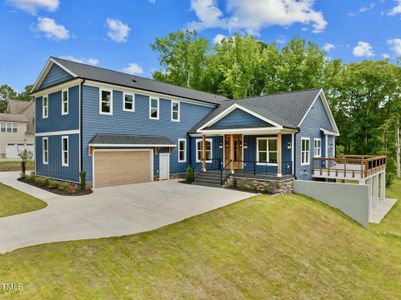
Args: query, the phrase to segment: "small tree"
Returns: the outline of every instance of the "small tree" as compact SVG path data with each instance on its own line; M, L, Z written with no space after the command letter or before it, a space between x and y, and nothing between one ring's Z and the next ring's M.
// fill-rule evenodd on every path
M26 149L24 149L24 150L18 153L18 155L21 159L21 165L22 177L25 178L26 168L26 163L31 160L32 160L33 156L33 152Z
M192 183L194 180L194 171L192 167L193 166L188 166L186 170L185 176L185 180L189 183Z
M82 191L86 190L86 173L87 172L83 171L81 172L80 173L80 188Z

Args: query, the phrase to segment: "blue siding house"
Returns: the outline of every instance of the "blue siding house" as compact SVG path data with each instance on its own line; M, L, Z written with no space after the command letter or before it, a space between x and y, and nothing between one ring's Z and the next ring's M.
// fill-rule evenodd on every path
M95 187L167 179L176 174L182 174L190 165L198 172L208 173L217 170L226 170L231 173L269 176L278 180L285 178L313 179L313 158L335 157L335 138L339 133L322 89L315 89L234 100L204 92L172 85L136 76L57 58L51 57L40 74L31 92L35 96L36 120L35 150L36 156L36 174L67 181L79 183L81 171L85 171L89 182Z

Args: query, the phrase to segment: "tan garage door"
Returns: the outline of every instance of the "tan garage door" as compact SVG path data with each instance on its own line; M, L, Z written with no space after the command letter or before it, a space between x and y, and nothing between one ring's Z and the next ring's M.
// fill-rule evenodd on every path
M144 182L151 181L152 176L151 163L151 151L94 151L94 163L95 161L94 170L95 176L94 181L95 187L119 185L133 183Z

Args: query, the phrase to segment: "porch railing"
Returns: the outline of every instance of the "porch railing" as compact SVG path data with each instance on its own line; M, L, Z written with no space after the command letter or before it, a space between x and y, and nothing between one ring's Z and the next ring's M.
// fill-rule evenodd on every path
M277 164L272 164L260 161L252 160L236 160L232 162L235 164L241 164L241 168L236 172L239 172L256 175L258 174L265 175L272 175L277 176L278 171L278 167ZM282 162L282 175L288 175L292 174L292 161L286 161Z

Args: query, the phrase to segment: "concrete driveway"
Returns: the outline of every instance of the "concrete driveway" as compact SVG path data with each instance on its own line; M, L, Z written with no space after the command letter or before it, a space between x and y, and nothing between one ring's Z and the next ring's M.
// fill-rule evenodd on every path
M127 235L154 229L233 203L251 196L252 194L224 189L190 185L179 183L175 180L126 185L122 186L99 188L91 195L74 197L70 196L59 196L17 181L18 172L0 172L0 182L48 202L48 207L40 210L19 215L0 218L0 252L4 253L20 248L44 243Z

